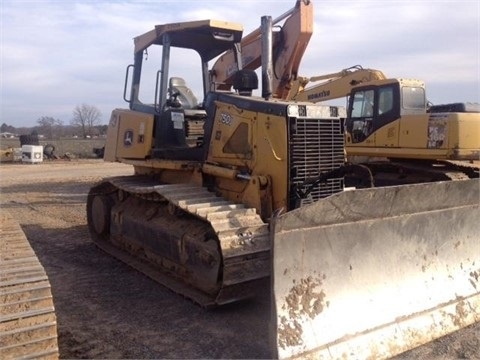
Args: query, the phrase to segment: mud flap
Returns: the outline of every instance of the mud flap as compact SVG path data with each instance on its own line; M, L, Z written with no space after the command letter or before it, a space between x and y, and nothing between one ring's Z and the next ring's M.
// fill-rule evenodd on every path
M390 357L423 344L480 320L480 181L476 179L349 191L343 192L283 215L273 220L272 243L272 310L271 339L277 358L338 359L381 359Z

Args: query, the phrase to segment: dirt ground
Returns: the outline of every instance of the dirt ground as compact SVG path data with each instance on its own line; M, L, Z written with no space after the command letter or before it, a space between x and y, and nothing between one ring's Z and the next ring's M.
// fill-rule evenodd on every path
M268 337L268 328L270 308L268 285L257 299L208 311L175 294L96 248L90 240L86 224L85 203L88 189L104 176L129 175L134 171L128 165L105 163L101 160L47 161L40 164L0 164L1 206L7 209L18 221L47 272L51 282L57 317L61 358L121 359L165 358L174 359L199 358L235 359L271 358ZM395 359L480 359L480 323L399 356Z

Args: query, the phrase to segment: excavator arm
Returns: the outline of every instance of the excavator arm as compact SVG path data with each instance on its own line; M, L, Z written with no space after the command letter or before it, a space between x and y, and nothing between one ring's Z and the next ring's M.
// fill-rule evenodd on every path
M272 21L273 26L280 29L273 32L273 77L272 92L274 97L285 99L290 97L290 90L292 85L296 80L300 63L313 32L313 5L310 0L298 0L293 8ZM237 69L237 64L234 51L230 50L219 57L210 72L211 80L217 90L230 90L233 83L233 77ZM261 66L261 30L258 28L242 39L241 44L242 61L244 69L255 70Z
M309 78L299 77L292 83L288 100L316 102L329 100L344 97L350 93L353 86L377 80L383 80L388 78L380 71L375 69L365 69L359 65L356 65L337 72ZM308 84L317 82L322 81L321 83L315 84L307 88Z

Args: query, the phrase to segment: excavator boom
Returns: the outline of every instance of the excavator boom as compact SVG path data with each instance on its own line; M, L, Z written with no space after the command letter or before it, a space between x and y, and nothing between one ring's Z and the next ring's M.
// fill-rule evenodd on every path
M291 100L316 102L323 101L345 97L351 92L352 86L370 82L376 80L383 80L387 78L381 71L374 69L365 69L359 65L344 69L339 72L316 76L309 78L299 77L292 85ZM311 86L307 87L308 83Z
M313 32L313 5L310 0L297 0L294 7L272 21L272 25L281 29L273 32L273 72L272 91L273 97L288 99L290 95L290 89L298 74L300 63ZM233 83L234 74L238 70L234 51L230 50L220 56L211 69L212 80L217 90L230 90ZM241 47L243 69L256 70L261 66L261 57L262 53L261 42L261 30L260 27L241 39Z

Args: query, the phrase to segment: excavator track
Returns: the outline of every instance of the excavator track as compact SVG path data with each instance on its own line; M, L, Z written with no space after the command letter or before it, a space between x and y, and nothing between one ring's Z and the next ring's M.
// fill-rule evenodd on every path
M471 162L465 161L439 160L434 162L421 160L401 159L394 159L392 158L387 161L375 161L364 163L373 174L375 186L389 186L444 181L461 181L470 179L479 178L480 162L476 161ZM353 178L347 182L350 186L356 186L360 183L358 179Z
M444 162L458 171L460 171L466 175L470 178L479 178L480 170L480 160L461 161L455 160L445 160Z
M269 229L254 209L230 202L201 187L185 184L160 184L150 177L127 176L106 179L91 189L87 201L87 217L92 239L98 247L174 291L206 307L213 307L252 297L270 273L270 252Z
M49 280L43 267L40 263L19 225L6 210L0 210L0 332L0 358L5 359L19 358L26 359L30 358L55 359L59 358L56 318Z

